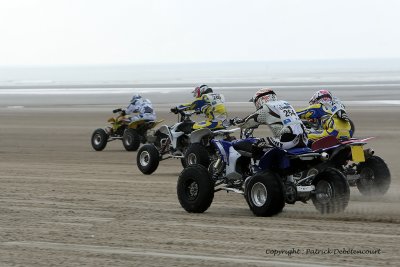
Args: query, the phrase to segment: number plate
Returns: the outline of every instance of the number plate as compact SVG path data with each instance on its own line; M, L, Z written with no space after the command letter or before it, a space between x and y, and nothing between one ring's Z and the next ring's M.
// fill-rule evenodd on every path
M315 190L315 186L313 185L309 186L297 186L297 192L300 193L308 193L314 190Z
M357 162L364 162L365 160L364 152L363 147L364 146L351 146L352 157L352 161Z

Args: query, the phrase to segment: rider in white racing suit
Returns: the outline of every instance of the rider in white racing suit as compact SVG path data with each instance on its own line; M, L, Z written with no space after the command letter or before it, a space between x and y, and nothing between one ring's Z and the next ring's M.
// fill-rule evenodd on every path
M156 115L153 109L151 101L149 99L145 99L141 97L142 96L135 94L132 98L130 103L127 107L125 111L126 116L127 115L135 113L139 113L136 115L134 115L130 117L131 122L137 121L140 120L151 121L156 120Z
M284 149L288 149L298 147L306 147L308 140L304 125L298 116L294 108L287 102L283 100L278 100L276 95L272 89L260 89L250 101L254 102L257 111L243 119L233 119L233 124L238 124L245 128L264 124L269 126L273 134L273 137L262 138L257 145L260 147L272 146Z

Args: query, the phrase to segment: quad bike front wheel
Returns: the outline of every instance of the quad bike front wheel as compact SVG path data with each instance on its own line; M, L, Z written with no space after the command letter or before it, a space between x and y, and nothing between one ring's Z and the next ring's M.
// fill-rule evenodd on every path
M181 173L178 179L177 186L177 193L178 199L181 205L187 212L194 213L202 213L206 211L210 206L213 200L214 196L214 182L206 168L204 166L196 164L197 165L191 165L185 168Z
M389 169L387 165L382 158L376 156L372 156L364 162L359 164L359 173L360 177L357 181L357 187L363 195L376 196L380 196L385 194L388 190L390 186L391 181L391 177Z
M127 152L128 151L135 151L139 148L140 144L140 136L136 130L134 129L129 129L129 128L124 131L122 142Z
M315 207L320 213L325 214L336 213L344 211L348 204L350 196L350 190L349 185L346 178L339 170L332 168L328 168L317 174L312 183L315 187L315 191L312 196L312 201Z
M186 161L187 165L199 164L207 168L209 168L208 167L210 163L210 157L206 147L205 147L199 143L194 143L189 146L185 154Z
M251 177L249 179L246 183L245 190L245 197L250 209L254 215L266 217L275 215L281 212L285 205L285 200L283 192L283 187L279 177L275 174L268 171L264 172L258 173Z
M151 144L147 144L143 146L142 146L138 152L137 155L137 165L140 171L144 174L148 175L153 173L158 167L160 160L160 156L159 152L155 146Z
M98 151L102 151L106 146L108 141L108 135L104 129L99 128L94 131L91 138L91 144L94 150Z

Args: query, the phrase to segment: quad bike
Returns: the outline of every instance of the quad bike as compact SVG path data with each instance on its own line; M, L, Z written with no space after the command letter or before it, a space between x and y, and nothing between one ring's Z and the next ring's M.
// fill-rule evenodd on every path
M312 174L316 174L327 168L332 167L340 170L346 177L350 186L357 186L358 189L363 195L378 196L384 195L389 189L391 181L391 175L388 167L384 160L378 156L374 155L374 150L370 148L363 148L372 137L361 139L354 138L338 140L333 136L327 136L316 141L311 145L311 149L316 152L326 152L329 156L329 160L310 169L306 172L299 175L304 177Z
M192 129L194 122L190 117L196 112L192 111L184 111L180 110L178 113L178 122L172 126L163 125L155 132L154 136L148 138L148 143L141 147L137 154L137 165L140 171L144 174L152 174L158 167L160 161L171 158L177 158L181 160L181 163L185 168L186 164L185 153L190 142L189 137L193 129Z
M124 148L128 151L136 151L139 147L141 143L146 143L147 139L148 131L153 128L163 120L155 121L148 121L142 120L131 122L130 120L130 116L125 115L125 111L121 108L113 110L113 114L118 113L116 117L112 117L107 120L111 125L104 128L96 129L93 133L91 137L91 143L93 148L97 151L102 151L106 147L107 143L116 140L122 140Z
M346 179L341 172L333 168L328 168L317 174L313 174L300 179L294 179L293 174L307 170L328 159L327 153L321 152L314 152L309 148L297 148L285 150L274 147L264 148L257 147L258 139L252 136L253 128L242 129L241 139L232 141L218 140L211 140L218 153L218 157L210 165L208 169L199 164L187 166L180 174L177 185L177 193L180 204L188 212L201 213L207 210L213 201L214 193L221 190L243 194L252 212L258 216L272 216L281 212L286 203L293 204L297 201L305 202L311 199L316 209L322 213L330 213L341 212L347 207L350 195L349 186Z
M231 141L237 139L231 134L241 128L227 129L217 130L213 131L207 128L203 128L192 132L190 136L190 144L185 154L186 161L187 165L200 164L207 168L212 160L216 159L217 153L215 147L211 142L211 140L222 140Z

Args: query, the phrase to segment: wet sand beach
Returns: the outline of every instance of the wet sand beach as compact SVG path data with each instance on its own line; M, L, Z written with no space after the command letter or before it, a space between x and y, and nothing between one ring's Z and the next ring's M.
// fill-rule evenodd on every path
M333 215L320 215L310 202L286 206L281 214L270 218L261 218L253 216L242 195L218 191L210 208L203 214L189 214L181 208L176 195L176 180L182 168L179 160L170 159L162 162L156 172L149 176L143 175L136 166L136 152L126 152L120 141L110 142L102 152L95 152L90 145L90 136L95 129L105 127L113 109L127 104L131 93L80 95L32 94L28 97L13 94L1 95L0 106L0 231L0 266L383 266L400 266L400 230L400 161L398 156L400 138L399 131L400 104L375 104L351 102L361 100L400 100L398 87L386 87L386 91L366 90L335 89L344 102L350 101L346 108L356 125L356 137L376 136L368 145L389 164L392 176L392 186L384 197L369 198L361 195L356 188L351 188L351 200L345 212ZM178 119L168 111L172 105L192 100L189 89L182 92L156 93L142 94L152 99L159 118L170 126ZM247 101L257 89L223 90L228 101L227 105L230 117L246 115L254 109ZM308 88L303 91L285 89L275 90L297 107L305 105L315 88ZM263 127L256 135L264 136L271 133Z

